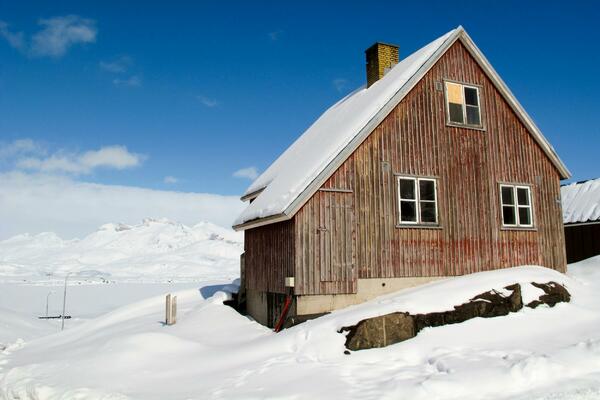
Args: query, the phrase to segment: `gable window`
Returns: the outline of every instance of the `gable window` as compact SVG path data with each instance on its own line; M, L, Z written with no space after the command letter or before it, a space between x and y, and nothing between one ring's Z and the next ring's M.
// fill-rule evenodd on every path
M502 222L504 227L533 227L533 217L531 195L531 191L530 186L500 184L500 191L502 214Z
M482 128L479 87L446 81L446 92L447 112L448 122L453 125L457 125Z
M398 183L399 224L428 225L435 225L438 223L437 208L437 199L436 180L431 178L425 178L402 176L398 176Z

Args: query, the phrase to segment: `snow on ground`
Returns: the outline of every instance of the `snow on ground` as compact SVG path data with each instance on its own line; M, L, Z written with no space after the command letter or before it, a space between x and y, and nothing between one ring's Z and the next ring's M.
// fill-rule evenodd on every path
M233 279L239 275L239 256L243 250L242 234L206 222L190 227L164 219L157 220L147 219L137 225L105 224L95 232L80 240L63 240L53 233L43 233L36 235L20 235L0 242L0 282L31 282L40 283L62 281L67 272L75 273L74 279L85 280L89 282L111 281L126 282L186 282L211 279Z
M276 334L223 304L238 274L241 235L207 223L189 227L165 220L146 220L135 227L109 223L82 240L63 240L53 234L23 235L0 242L0 399L203 399L302 398L519 399L600 399L600 257L569 266L568 276L538 267L525 267L482 273L435 282L341 310ZM344 337L338 330L368 317L396 311L420 312L445 311L489 289L499 289L516 282L521 283L526 302L542 294L527 282L546 282L552 280L565 284L572 295L572 303L524 310L504 317L471 320L464 323L422 330L416 338L389 347L344 354ZM61 333L59 320L40 320L36 317L44 314L47 294L51 316L61 313L64 274L74 271L68 286L67 313L73 316ZM178 324L163 326L165 293L178 295Z
M45 316L46 297L48 299L48 314L56 316L62 315L63 286L55 284L0 283L0 348L14 342L19 338L27 340L46 334L57 332L60 328L60 320L39 321L38 316ZM128 304L152 297L186 289L198 289L198 283L191 282L185 283L135 283L81 284L73 282L68 286L66 308L66 315L72 315L71 319L65 321L67 328L78 325ZM215 284L223 283L215 280Z
M163 295L141 300L72 326L68 330L17 343L0 354L0 398L11 399L243 399L266 398L302 399L307 398L388 399L600 399L600 257L570 266L568 276L541 267L525 267L481 273L437 282L385 296L364 304L347 308L276 334L222 304L232 286L213 283L178 292L179 316L176 326L162 325L164 301ZM503 317L486 319L478 318L459 324L423 329L416 338L388 347L344 354L344 337L338 330L363 318L393 311L428 312L448 309L484 291L516 282L546 282L551 280L563 283L573 295L571 303L522 311ZM121 285L96 285L108 293ZM22 286L26 291L35 286Z

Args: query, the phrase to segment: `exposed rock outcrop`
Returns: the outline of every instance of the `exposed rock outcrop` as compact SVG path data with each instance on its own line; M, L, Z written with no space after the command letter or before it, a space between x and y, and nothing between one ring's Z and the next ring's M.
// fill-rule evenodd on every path
M570 295L568 291L561 285L555 282L551 282L545 283L538 283L532 282L532 285L543 290L546 294L541 296L538 300L533 301L527 304L527 307L534 308L542 304L546 304L552 307L556 304L560 302L570 302Z
M520 284L514 284L503 288L511 293L507 295L494 290L479 294L466 303L454 306L455 310L412 315L405 312L397 312L363 320L353 326L342 328L340 332L348 332L346 338L346 347L351 350L358 350L383 347L409 339L417 335L420 330L427 327L434 327L463 322L476 317L488 318L502 316L519 311L523 306ZM526 305L533 308L545 303L551 307L560 302L570 302L570 294L563 286L555 282L549 282L544 284L531 283L545 292L539 299Z

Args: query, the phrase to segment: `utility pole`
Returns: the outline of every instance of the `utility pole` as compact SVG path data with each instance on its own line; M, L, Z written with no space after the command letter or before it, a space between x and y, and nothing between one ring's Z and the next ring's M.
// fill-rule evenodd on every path
M64 330L64 320L66 309L66 304L67 284L67 280L71 272L65 276L64 286L63 303L63 308L61 318L61 331Z
M48 317L49 309L49 296L55 292L53 291L49 291L47 295L46 302L45 316Z

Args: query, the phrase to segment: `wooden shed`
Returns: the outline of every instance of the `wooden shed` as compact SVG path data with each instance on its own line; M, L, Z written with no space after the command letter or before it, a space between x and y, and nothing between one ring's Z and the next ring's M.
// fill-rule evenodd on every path
M334 104L297 139L248 189L242 199L250 202L233 227L245 231L244 277L243 282L249 315L271 328L281 322L292 323L387 293L441 278L532 263L565 272L566 262L560 199L560 181L571 175L541 132L462 27L458 27L400 61L398 47L378 42L367 50L367 84Z
M563 214L567 262L571 263L583 260L600 254L600 178L590 180L582 181L562 186L561 189L563 208Z

